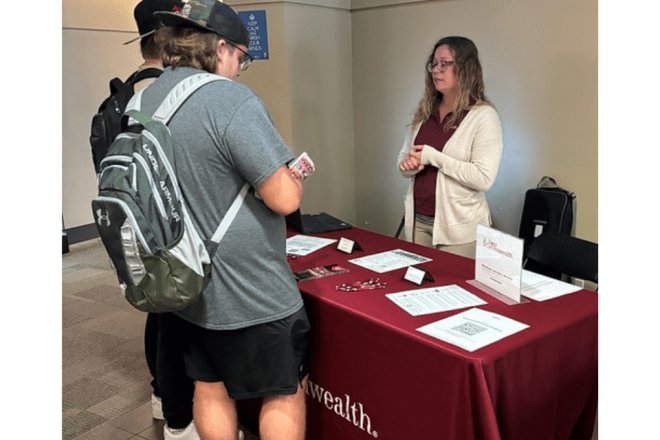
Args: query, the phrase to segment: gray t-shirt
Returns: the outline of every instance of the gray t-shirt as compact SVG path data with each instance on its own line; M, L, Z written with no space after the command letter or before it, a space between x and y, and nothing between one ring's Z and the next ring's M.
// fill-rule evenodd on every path
M246 86L230 80L222 80L207 84L194 93L172 118L169 124L175 149L175 158L179 183L192 220L204 241L210 238L244 183L248 182L251 187L237 215L220 244L212 261L212 276L199 301L176 314L202 327L217 330L231 330L277 320L290 315L302 307L302 299L286 259L285 249L286 231L284 218L271 210L260 200L256 198L254 190L280 167L294 158L279 135L263 102ZM183 78L202 71L192 68L167 68L156 82L146 89L142 98L142 111L151 116L166 94Z

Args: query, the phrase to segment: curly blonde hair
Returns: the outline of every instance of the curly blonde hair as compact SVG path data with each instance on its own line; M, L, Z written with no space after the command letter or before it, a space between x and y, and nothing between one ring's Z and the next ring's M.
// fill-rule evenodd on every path
M426 69L426 64L431 63L438 46L447 45L454 58L453 69L459 85L459 91L450 117L445 125L444 130L452 126L464 111L470 108L470 102L475 101L475 105L492 105L484 94L484 85L482 69L478 56L478 51L475 44L468 38L457 36L449 36L441 39L436 43L424 66L425 76L425 86L423 94L414 113L412 124L418 124L427 120L437 108L443 98L443 94L435 90L431 73Z

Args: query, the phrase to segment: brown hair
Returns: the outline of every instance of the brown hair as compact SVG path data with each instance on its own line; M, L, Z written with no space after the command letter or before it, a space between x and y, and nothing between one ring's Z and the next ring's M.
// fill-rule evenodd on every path
M146 60L157 59L161 59L160 53L160 49L154 42L153 33L151 35L144 37L140 40L140 46L142 57Z
M164 67L172 66L173 67L192 67L212 73L216 73L217 61L216 51L220 37L216 34L208 32L203 32L190 28L183 28L165 27L158 30L154 36L155 44L161 48L162 52L161 56Z
M452 110L452 114L445 126L445 130L457 121L463 111L469 109L471 101L475 101L475 105L492 105L484 94L484 85L482 69L479 60L477 47L469 38L454 36L441 38L435 45L424 66L425 70L425 86L423 95L414 114L412 124L422 123L430 117L444 97L440 92L436 91L433 83L432 74L426 70L426 64L431 63L438 46L447 45L454 58L453 69L458 82L459 88L458 96Z

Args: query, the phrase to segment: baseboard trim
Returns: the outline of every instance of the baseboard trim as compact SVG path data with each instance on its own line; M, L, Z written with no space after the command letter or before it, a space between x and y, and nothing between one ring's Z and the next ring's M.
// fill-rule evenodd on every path
M69 245L93 239L99 237L97 229L94 223L90 223L92 224L83 225L72 228L66 229L63 231L66 236Z

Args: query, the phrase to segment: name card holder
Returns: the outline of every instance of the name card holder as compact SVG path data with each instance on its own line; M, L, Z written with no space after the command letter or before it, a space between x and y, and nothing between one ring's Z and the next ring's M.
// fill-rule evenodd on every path
M416 268L410 265L404 276L404 280L411 282L418 285L422 285L423 281L428 281L432 282L435 281L431 274L423 270Z
M342 237L339 242L337 246L337 249L341 251L349 254L356 250L362 251L363 250L359 244L355 241Z

